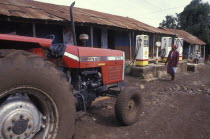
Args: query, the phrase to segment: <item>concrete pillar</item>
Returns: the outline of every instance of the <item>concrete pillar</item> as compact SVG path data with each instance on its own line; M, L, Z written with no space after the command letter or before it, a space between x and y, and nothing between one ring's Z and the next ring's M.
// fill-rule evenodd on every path
M202 57L202 52L201 54L202 50L201 49L202 45L199 45L199 49L201 50L199 50Z
M129 32L129 46L130 50L129 48L130 52L129 55L130 53L130 62L132 59L132 34L133 33Z
M191 45L189 45L189 47L188 58L188 60L191 52Z
M137 55L136 48L135 39L136 41L135 32L132 32L132 37L131 35L132 41L131 43L133 47L133 51L132 49L133 53L133 59L135 60L136 57L135 56Z
M101 31L101 48L103 48L107 49L108 47L108 33L107 28L102 28Z
M206 55L205 48L205 44L204 47L204 63L205 61L205 53Z
M36 37L36 28L35 24L32 24L33 37Z
M152 49L152 53L151 57L153 60L155 53L155 45L156 47L155 43L156 39L156 34L151 35L153 36L153 40Z
M94 44L93 43L94 38L93 29L94 31L93 26L91 26L90 29L90 36L91 42L91 46L92 48Z

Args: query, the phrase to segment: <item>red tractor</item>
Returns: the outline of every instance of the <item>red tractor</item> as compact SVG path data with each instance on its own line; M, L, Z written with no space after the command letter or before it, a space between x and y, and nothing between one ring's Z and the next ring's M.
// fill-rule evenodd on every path
M78 47L73 45L67 45L63 44L53 45L51 39L45 39L10 35L0 34L0 139L56 139L70 139L74 134L76 112L86 110L96 98L100 96L113 95L118 97L116 102L115 111L116 117L121 124L125 125L129 125L133 123L138 119L140 112L141 97L138 93L132 90L130 91L123 89L124 71L125 66L124 62L125 57L122 51L103 49L82 47ZM112 88L116 88L118 87L120 91L115 91L114 94ZM73 6L72 4L71 9L72 11ZM74 24L72 23L73 27L74 30ZM75 33L73 33L75 39Z

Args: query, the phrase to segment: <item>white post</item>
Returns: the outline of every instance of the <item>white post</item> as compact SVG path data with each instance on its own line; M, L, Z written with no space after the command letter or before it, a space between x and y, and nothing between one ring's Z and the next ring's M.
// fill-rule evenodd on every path
M158 62L158 51L159 47L156 47L157 51L156 49L156 65Z

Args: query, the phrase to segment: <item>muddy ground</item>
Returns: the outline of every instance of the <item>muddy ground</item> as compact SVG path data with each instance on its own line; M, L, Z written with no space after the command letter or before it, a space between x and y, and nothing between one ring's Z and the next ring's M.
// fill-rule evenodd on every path
M143 98L143 104L144 104L141 115L138 122L130 126L122 126L115 120L114 109L115 99L113 98L96 102L93 105L86 115L77 120L75 139L138 139L210 139L210 65L206 65L205 67L199 69L199 72L195 73L181 73L177 75L176 81L172 82L169 81L169 76L164 78L148 82L140 79L129 76L126 76L126 82L128 87L137 87Z

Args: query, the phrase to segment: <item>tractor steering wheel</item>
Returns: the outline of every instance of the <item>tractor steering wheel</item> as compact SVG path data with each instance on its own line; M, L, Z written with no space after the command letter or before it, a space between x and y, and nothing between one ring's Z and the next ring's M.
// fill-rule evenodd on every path
M55 38L55 35L51 34L47 36L44 38L51 39L53 42Z

